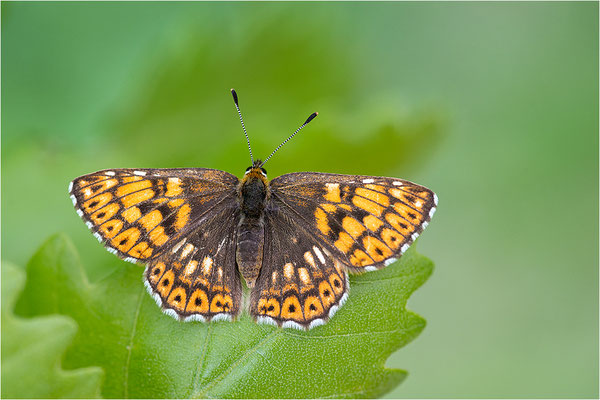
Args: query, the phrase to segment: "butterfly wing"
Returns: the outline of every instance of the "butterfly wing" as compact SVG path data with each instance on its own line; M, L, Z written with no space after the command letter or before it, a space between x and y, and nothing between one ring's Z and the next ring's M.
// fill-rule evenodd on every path
M428 224L437 206L437 197L431 190L408 181L394 178L302 172L283 175L270 182L271 200L269 207L297 220L299 225L312 236L314 242L326 246L333 256L354 272L370 271L384 267L397 260L408 248Z
M237 207L222 207L212 213L198 226L187 234L178 242L149 263L145 273L147 289L164 312L178 319L208 321L212 319L224 319L231 320L239 314L241 305L242 291L241 283L235 262L236 234L239 211Z
M237 225L237 177L223 171L208 169L117 169L101 171L77 178L71 183L69 191L77 212L96 236L111 252L128 261L148 264L146 271L147 287L166 312L174 317L198 319L224 318L234 316L239 312L241 300L241 285L231 253L235 253L235 232Z
M250 304L250 314L259 322L300 329L313 327L324 323L331 317L347 298L348 284L347 275L344 267L329 251L315 240L304 228L304 224L300 224L285 211L272 209L265 213L265 248L262 267L256 283L251 293Z

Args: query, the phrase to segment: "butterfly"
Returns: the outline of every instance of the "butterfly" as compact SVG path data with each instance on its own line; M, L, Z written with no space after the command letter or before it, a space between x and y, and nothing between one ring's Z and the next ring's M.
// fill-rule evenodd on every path
M236 92L231 90L249 148L252 163L241 180L228 172L204 168L156 169L108 169L78 177L70 183L69 192L76 211L96 237L109 251L130 262L145 264L144 283L148 291L165 313L179 320L198 321L232 320L239 316L244 304L249 304L249 312L256 322L276 325L286 328L309 329L326 323L347 300L349 289L348 272L359 273L378 270L396 261L409 247L428 224L437 206L437 196L427 188L402 179L384 177L307 172L289 173L269 181L264 165L279 149L315 117L315 112L264 161L254 160ZM249 301L243 302L243 281L249 290Z

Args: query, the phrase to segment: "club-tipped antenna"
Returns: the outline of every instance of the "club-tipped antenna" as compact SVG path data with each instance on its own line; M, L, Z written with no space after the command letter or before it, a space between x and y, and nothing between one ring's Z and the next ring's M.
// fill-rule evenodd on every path
M307 119L298 129L279 145L261 164L260 167L264 166L267 161L284 145L291 139L303 128L313 119L318 115L318 112L313 112Z
M238 97L236 92L232 87L231 91L237 111L239 116L244 133L247 140L248 148L250 153L252 166L254 163L253 156L250 144L249 137L246 130L241 113L238 102Z

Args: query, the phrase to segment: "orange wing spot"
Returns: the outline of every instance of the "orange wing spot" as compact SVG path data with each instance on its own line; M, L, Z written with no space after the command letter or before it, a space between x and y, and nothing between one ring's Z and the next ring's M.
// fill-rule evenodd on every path
M183 191L182 187L181 186L181 180L178 178L169 178L167 185L167 190L165 194L168 197L172 197L180 195Z
M164 273L159 282L156 288L157 292L159 292L159 293L163 299L168 295L174 282L174 274L173 270L169 270Z
M283 305L281 311L281 318L288 320L291 319L298 321L304 320L301 306L298 299L295 295L291 295L284 300Z
M196 289L191 295L186 307L185 312L192 313L200 313L204 314L208 312L209 308L209 303L207 295L205 291L201 289Z
M368 212L377 216L381 216L384 209L382 206L374 202L359 196L353 196L352 201L355 206L359 207Z
M187 204L186 204L181 207L177 213L176 219L174 225L177 230L180 231L187 223L188 222L191 209L189 205Z
M372 215L368 215L363 218L363 222L364 224L370 231L375 232L383 225L383 221L376 217Z
M168 206L172 208L176 208L180 206L184 203L184 199L174 199L176 200L172 200L168 201Z
M106 176L88 176L84 181L83 179L78 182L78 185L80 188L91 184L98 181L106 178Z
M138 258L145 258L149 257L152 253L153 249L149 247L148 243L146 242L140 242L131 249L128 253L131 256Z
M306 319L309 320L319 316L323 315L323 307L321 303L317 297L313 296L309 296L304 302L304 314Z
M232 300L230 296L220 294L216 294L213 298L210 305L210 313L228 312L231 310L232 304Z
M342 294L344 291L344 286L342 282L342 279L336 274L331 274L329 277L329 282L334 291L338 296Z
M333 213L337 210L337 206L333 204L327 203L323 203L319 205L325 212L329 213Z
M105 206L109 202L111 201L113 197L111 193L103 193L92 198L84 203L83 206L87 213L91 213Z
M403 193L403 191L399 189L395 188L391 188L390 190L389 188L389 193L395 198L400 200Z
M358 195L366 198L385 207L389 206L389 197L385 194L376 191L363 188L358 187L360 188L356 188L355 193Z
M367 236L363 238L363 244L366 251L373 260L377 262L384 260L392 255L392 250L388 248L385 244L376 238L371 236Z
M123 182L127 183L139 181L143 179L141 176L133 175L132 176L128 176L123 178Z
M262 297L258 300L257 309L259 314L266 314L266 308L267 300L263 297Z
M394 204L394 210L402 217L409 221L415 225L419 225L424 217L420 213L405 205L399 202Z
M331 230L330 225L329 227L327 216L325 212L320 208L315 209L315 216L318 229L325 235L328 235Z
M133 193L122 198L121 197L121 201L126 208L130 207L137 204L150 199L155 195L154 191L150 189L146 189L141 191Z
M112 245L123 253L127 253L134 245L137 241L140 235L140 230L134 227L132 227L121 233L111 240Z
M137 207L131 207L121 212L121 215L124 217L127 222L132 223L141 217L141 212L139 208Z
M120 208L119 203L111 203L101 209L100 209L90 216L92 220L97 226L105 222L116 214Z
M185 308L186 304L187 293L183 287L180 286L173 289L168 297L167 302L171 307L181 312L183 312Z
M322 281L319 285L319 290L320 298L322 303L325 308L329 308L330 304L334 303L335 301L335 293L332 288L330 284L326 281Z
M387 213L385 216L386 221L390 223L390 225L404 236L407 237L411 235L415 230L414 226L410 223L396 214L394 213Z
M348 253L351 248L354 244L354 241L350 235L345 232L340 232L338 240L333 244L343 253Z
M339 204L338 206L343 209L348 211L352 211L352 207L346 204Z
M153 203L156 204L160 205L166 203L167 201L167 199L165 198L160 198L152 200Z
M165 234L165 230L162 226L158 226L150 232L150 240L157 246L161 246L166 243L169 238L170 237Z
M384 186L376 184L368 184L364 186L368 189L385 193L386 188Z
M384 241L387 245L389 247L394 250L396 249L402 244L404 237L397 232L393 230L388 228L384 228L381 233L381 236Z
M258 303L258 310L260 314L264 314L268 315L272 317L278 318L280 313L280 304L276 299L272 298L267 299L261 298Z
M323 196L328 201L337 203L341 202L341 200L339 184L335 183L327 183L325 184L326 188L326 192L327 191Z
M156 285L156 284L160 279L165 269L165 265L163 262L159 262L152 266L152 270L149 272L148 279L149 280L151 284Z
M103 236L109 239L113 237L119 233L123 227L123 223L121 220L117 219L113 219L101 225L99 229L103 234Z
M93 185L91 185L82 189L82 193L85 199L86 199L94 195L99 194L118 184L118 181L115 179L107 179L105 180Z
M350 261L354 266L361 267L366 265L370 265L374 263L374 260L370 257L363 251L359 249L357 249L352 253L354 254L350 257Z
M266 306L266 311L267 315L274 317L279 317L280 313L280 306L279 302L275 299L272 298L267 301Z
M365 230L365 228L360 222L355 219L351 217L347 216L342 221L342 228L349 234L354 238L356 238L360 236Z
M144 181L139 181L123 185L116 189L116 194L118 197L122 197L138 191L152 187L152 182L148 180L142 180Z
M157 226L163 219L161 212L158 210L153 210L141 218L139 219L139 223L143 226L146 231L149 232Z

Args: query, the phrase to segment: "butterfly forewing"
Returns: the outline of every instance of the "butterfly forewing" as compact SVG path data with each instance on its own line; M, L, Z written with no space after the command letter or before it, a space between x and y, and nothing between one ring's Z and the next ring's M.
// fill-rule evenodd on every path
M288 174L276 178L270 183L271 195L271 209L281 212L294 219L320 243L328 247L334 256L340 260L352 271L357 272L374 270L388 265L401 256L427 225L433 214L437 203L437 196L428 189L408 181L392 178L304 172Z
M257 282L251 293L250 312L258 322L275 324L286 327L309 328L322 324L330 318L346 299L348 290L347 274L343 265L333 257L327 248L317 241L283 211L273 210L265 214L265 247L263 265Z
M71 183L70 192L76 210L99 240L112 252L129 261L146 261L157 257L166 249L173 245L207 214L215 207L225 201L235 201L235 191L238 181L236 177L226 172L209 169L116 169L101 171L77 178Z

